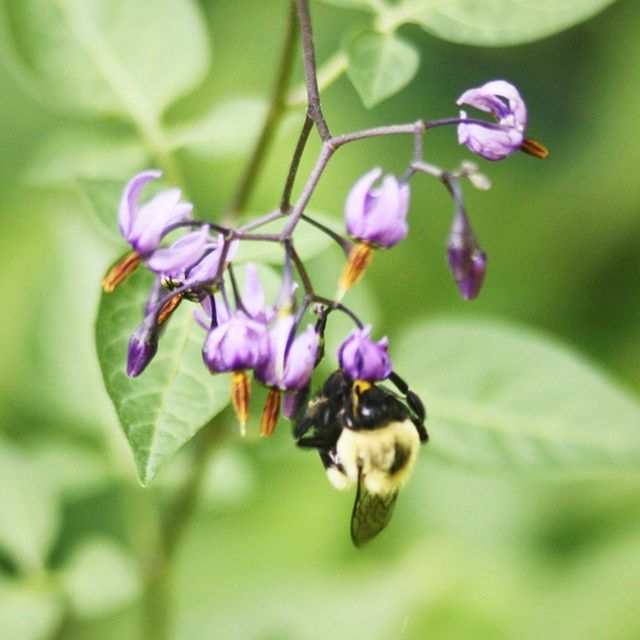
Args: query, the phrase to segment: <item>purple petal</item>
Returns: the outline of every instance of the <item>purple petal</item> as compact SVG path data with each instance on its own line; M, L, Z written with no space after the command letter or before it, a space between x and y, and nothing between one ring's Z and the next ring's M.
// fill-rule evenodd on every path
M170 247L156 250L147 261L147 266L154 272L167 275L178 278L181 277L182 273L201 256L206 247L209 236L209 225L205 225L198 230L187 234L173 243Z
M143 188L150 180L161 178L162 172L158 170L147 170L133 177L126 186L120 201L118 216L119 226L123 237L128 238L138 209L138 199Z
M254 263L250 262L246 264L245 273L245 282L242 299L243 304L250 316L256 318L264 311L265 303L265 295L257 269Z
M386 337L376 342L370 339L371 325L360 329L355 329L341 345L338 355L340 366L351 378L372 381L385 379L390 375L392 367L388 352L388 341Z
M295 339L290 348L286 360L286 366L282 380L281 386L287 390L297 390L305 388L309 382L316 363L319 344L319 337L313 326L310 325L302 334Z
M378 167L373 169L360 178L352 188L347 198L345 206L345 217L348 233L353 237L359 237L364 232L365 224L363 214L369 204L369 194L373 185L382 174L382 169Z

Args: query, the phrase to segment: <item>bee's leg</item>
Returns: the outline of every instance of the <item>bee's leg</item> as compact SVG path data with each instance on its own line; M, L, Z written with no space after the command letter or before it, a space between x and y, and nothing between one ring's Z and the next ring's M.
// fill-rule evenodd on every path
M335 444L335 443L329 441L325 438L320 437L316 436L311 436L307 437L300 437L296 438L296 443L298 447L305 448L315 448L321 450L327 450L332 448Z
M414 415L412 421L416 428L422 442L428 441L428 434L424 425L426 418L426 410L421 400L417 394L411 390L405 381L396 373L393 370L389 378L401 393L405 396L407 404Z

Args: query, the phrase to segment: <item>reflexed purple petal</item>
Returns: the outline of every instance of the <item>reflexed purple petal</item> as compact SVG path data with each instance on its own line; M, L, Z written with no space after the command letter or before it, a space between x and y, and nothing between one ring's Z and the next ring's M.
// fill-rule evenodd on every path
M170 247L156 250L146 262L149 269L157 273L179 278L184 271L188 267L196 261L202 254L206 247L208 239L209 229L208 225L205 225L198 230L187 234L173 243Z
M351 378L372 381L385 379L390 375L392 367L388 352L388 341L386 337L376 342L370 339L371 325L360 329L355 329L341 345L338 355L340 366Z
M457 105L467 104L486 112L492 113L500 126L493 128L485 127L475 124L458 124L458 139L460 144L464 144L472 151L489 160L500 160L517 151L522 145L524 141L524 132L527 122L527 111L526 106L518 90L508 82L501 80L495 80L487 83L480 87L471 89L463 93L457 101ZM460 111L460 119L466 119L467 115L465 111Z
M263 365L269 356L269 337L267 327L262 323L251 320L241 315L235 315L209 332L203 348L203 356L207 365L212 372L221 372L255 368Z
M281 387L287 390L302 389L307 387L313 371L315 367L319 345L319 337L313 326L309 325L305 331L294 340L287 354L285 370L281 383Z
M373 185L382 174L382 169L378 167L368 172L359 179L352 188L347 198L345 206L345 216L348 233L353 237L359 237L361 233L364 233L365 227L363 213L370 205L370 191Z
M207 255L189 270L188 277L188 281L195 286L199 283L210 282L214 280L217 274L220 262L221 253L221 249L224 237L220 234L215 242L214 240L209 246L214 247ZM233 240L230 244L226 257L226 262L232 261L237 251L239 244L239 240Z
M245 282L242 299L245 308L251 317L257 318L264 310L265 304L265 295L257 269L254 263L250 262L246 264L245 273Z
M348 232L354 239L381 247L389 248L404 238L408 232L406 220L409 202L409 186L401 183L391 174L385 176L380 187L374 189L373 184L381 176L381 171L378 167L360 178L349 194L345 208L346 223Z
M125 187L119 206L118 218L120 230L124 238L128 238L135 219L138 208L138 199L144 186L150 181L161 177L162 172L158 170L147 170L133 177Z

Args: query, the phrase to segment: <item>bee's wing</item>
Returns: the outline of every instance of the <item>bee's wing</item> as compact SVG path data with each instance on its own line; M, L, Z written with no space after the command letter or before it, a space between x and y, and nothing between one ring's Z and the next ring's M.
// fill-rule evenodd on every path
M367 491L361 473L359 478L356 498L352 514L351 525L351 537L355 546L360 547L372 539L386 527L390 520L397 497L399 492L387 494L373 494Z

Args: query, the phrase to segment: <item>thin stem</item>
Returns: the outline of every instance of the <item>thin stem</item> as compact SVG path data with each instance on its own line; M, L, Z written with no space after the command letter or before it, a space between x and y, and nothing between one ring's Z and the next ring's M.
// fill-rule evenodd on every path
M252 195L258 177L268 151L272 143L279 123L286 110L286 94L293 68L295 44L297 39L298 24L296 18L295 6L291 2L287 23L287 27L276 79L268 109L262 129L250 159L239 182L238 186L227 208L227 216L237 216L244 211Z
M353 247L353 243L339 234L305 214L301 214L300 219L317 228L334 240L341 248L345 254L347 257Z
M317 84L320 92L326 89L338 79L346 71L348 64L348 58L345 52L339 51L332 56L320 67L316 71ZM287 109L295 109L307 105L307 97L306 86L303 84L291 91L287 98Z
M280 212L285 213L289 211L290 207L290 198L301 159L314 123L311 117L307 114L294 151L282 196L280 206Z
M363 328L363 324L354 312L344 305L343 304L327 298L315 294L310 297L311 302L319 303L331 310L338 310L344 313L355 323L358 328Z
M285 244L287 253L291 258L302 281L305 292L306 295L313 296L314 292L313 286L309 277L306 269L295 248L291 239L286 239Z
M171 618L169 586L173 558L195 510L200 486L206 470L209 456L220 436L220 430L215 428L210 422L202 430L194 447L194 454L189 475L182 485L172 504L166 511L166 517L162 526L162 547L155 558L155 564L146 579L144 605L145 638L159 640L170 637L169 622Z
M307 114L315 123L321 139L325 141L331 138L330 132L322 111L316 71L315 55L313 41L313 34L310 15L309 11L308 0L297 0L297 9L300 26L304 59L304 65L307 94Z

